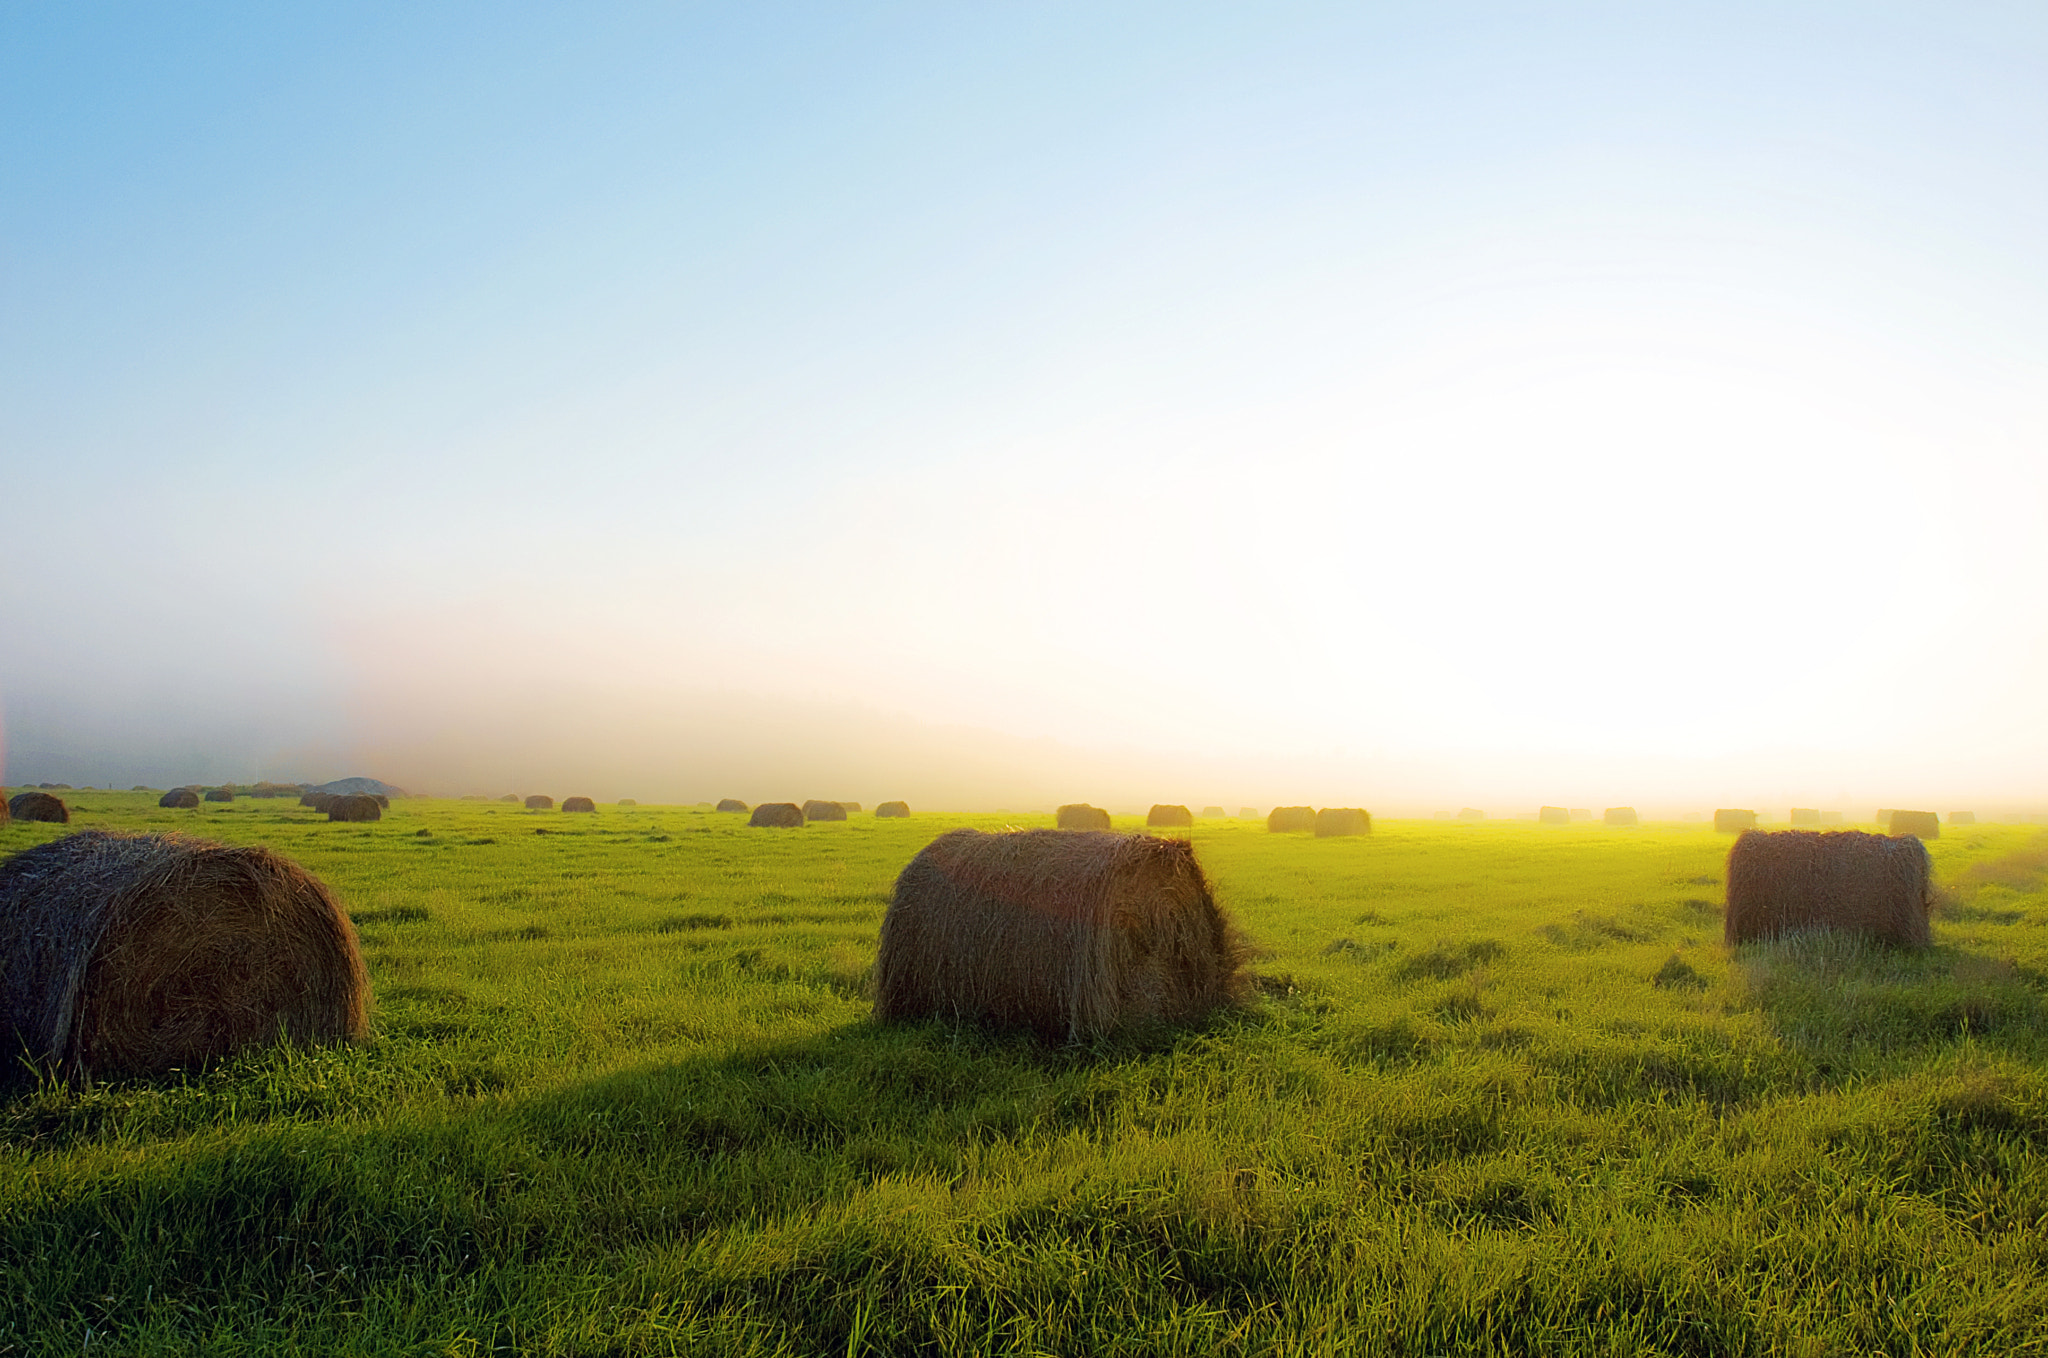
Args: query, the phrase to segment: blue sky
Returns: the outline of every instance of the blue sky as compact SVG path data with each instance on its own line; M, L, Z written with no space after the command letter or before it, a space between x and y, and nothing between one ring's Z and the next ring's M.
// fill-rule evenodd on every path
M779 783L864 778L966 805L1059 795L1069 771L1133 800L1462 802L1973 797L2045 804L2048 547L2048 14L2030 5L825 7L0 8L0 488L0 696L8 780L135 781L370 772L451 792L562 779L619 796L814 795Z

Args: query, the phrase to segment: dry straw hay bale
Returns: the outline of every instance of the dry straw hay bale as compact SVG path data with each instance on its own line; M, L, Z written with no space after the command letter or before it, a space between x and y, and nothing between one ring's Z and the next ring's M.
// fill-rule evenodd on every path
M200 798L189 789L179 788L165 792L159 799L158 804L159 808L176 809L197 809L200 805Z
M1912 836L1922 839L1937 839L1940 833L1940 826L1937 814L1929 811L1895 810L1891 812L1887 822L1887 833L1894 836Z
M800 828L807 822L803 810L793 803L763 803L754 808L748 823L750 827L783 828Z
M862 812L864 808L860 802L856 801L842 801L837 804L850 815Z
M210 803L232 803L235 799L233 791L226 788L207 789L203 795L203 800Z
M621 807L638 807L637 799L629 798L621 798L616 804Z
M1539 809L1537 821L1541 824L1570 824L1570 810L1564 807L1544 806Z
M1739 834L1744 831L1756 829L1757 818L1754 810L1721 808L1713 812L1713 827L1716 832Z
M1966 825L1974 825L1978 822L1974 811L1951 811L1948 818L1951 826Z
M715 809L720 812L739 813L746 813L749 809L747 804L737 799L728 798L719 800Z
M1149 810L1146 822L1147 827L1189 827L1193 825L1194 817L1187 806L1172 804L1155 804Z
M1324 808L1316 813L1313 829L1316 837L1334 837L1364 835L1371 833L1371 818L1368 812L1359 808Z
M1238 818L1247 820L1258 819L1260 814L1255 807L1245 806L1239 808Z
M505 794L496 799L502 803L517 804L521 803L521 798L516 794Z
M1819 824L1821 820L1821 812L1815 808L1801 808L1795 807L1789 809L1788 822L1794 826L1806 826Z
M1930 941L1928 918L1932 900L1930 859L1921 841L1854 831L1745 831L1729 850L1726 869L1727 903L1723 937L1731 946L1800 930L1828 928L1860 933L1902 947L1925 947Z
M1603 809L1602 820L1605 826L1636 826L1639 822L1637 813L1633 807L1612 807Z
M1112 826L1109 811L1086 803L1061 805L1056 811L1056 826L1059 830L1106 831Z
M1200 813L1203 818L1224 818L1226 814L1222 806L1205 806Z
M331 796L327 808L329 822L375 822L381 820L382 809L374 797L364 794Z
M555 804L551 796L536 794L524 797L523 806L531 810L539 810L552 809Z
M371 796L376 802L381 809L389 810L390 800L388 794L376 793L362 794Z
M910 812L907 803L901 800L892 800L878 804L874 813L877 818L909 818Z
M940 1017L1031 1031L1052 1042L1087 1041L1138 1025L1187 1022L1247 997L1250 982L1243 969L1249 951L1214 899L1189 841L1132 834L1031 830L992 834L960 828L934 839L900 874L883 923L877 959L875 1017L882 1022Z
M50 793L37 790L27 790L18 793L7 801L7 810L13 821L69 824L70 810L63 801Z
M354 1039L364 1035L370 988L353 926L328 887L297 864L261 846L228 846L185 836L120 835L88 830L23 852L0 866L0 1026L12 1026L17 1047L65 1074L150 1073L184 1068L283 1036L297 1043Z
M1316 815L1314 807L1304 806L1281 806L1273 809L1266 818L1269 833L1291 833L1314 830Z
M595 813L596 807L594 801L588 797L572 796L564 800L561 806L561 811L565 813Z
M811 799L802 804L801 813L806 821L844 821L848 818L845 808L840 802L815 799Z

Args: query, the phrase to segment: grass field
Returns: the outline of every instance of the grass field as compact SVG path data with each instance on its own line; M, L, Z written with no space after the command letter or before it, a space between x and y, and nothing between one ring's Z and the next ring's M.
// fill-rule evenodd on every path
M357 920L376 986L375 1038L355 1049L269 1053L167 1081L18 1086L0 1104L0 1354L37 1353L1954 1354L2048 1351L2048 844L2037 827L1960 827L1930 846L1947 896L1929 953L1905 957L1818 935L1731 954L1719 944L1723 838L1702 827L1379 822L1370 838L1322 840L1207 820L1191 832L1221 898L1260 948L1258 1004L1196 1032L1062 1051L937 1025L879 1031L868 1022L863 983L893 876L941 828L1049 823L1049 817L927 816L766 831L706 810L604 807L593 817L451 801L398 801L378 825L334 825L281 800L161 812L145 794L77 792L75 826L186 830L279 848L334 884ZM0 827L0 853L56 837L60 826Z

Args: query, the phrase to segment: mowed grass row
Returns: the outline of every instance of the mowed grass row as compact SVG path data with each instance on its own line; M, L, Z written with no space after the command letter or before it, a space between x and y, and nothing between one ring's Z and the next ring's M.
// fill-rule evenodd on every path
M2048 852L2036 827L1959 828L1931 846L1948 899L1926 954L1887 954L1821 935L1729 954L1719 943L1723 838L1702 828L1379 822L1371 838L1320 840L1209 820L1191 831L1221 898L1260 948L1261 999L1199 1031L1063 1051L942 1025L873 1028L863 990L890 882L940 829L1047 824L1048 816L937 816L749 831L738 817L679 808L604 808L594 817L455 802L399 801L378 825L334 825L280 801L159 812L143 794L78 793L76 825L182 829L274 845L335 884L358 921L377 990L375 1039L349 1050L268 1053L176 1080L18 1089L0 1105L0 1353L193 1353L1827 1353L2025 1352L2048 1347ZM59 826L0 828L0 852L43 841Z

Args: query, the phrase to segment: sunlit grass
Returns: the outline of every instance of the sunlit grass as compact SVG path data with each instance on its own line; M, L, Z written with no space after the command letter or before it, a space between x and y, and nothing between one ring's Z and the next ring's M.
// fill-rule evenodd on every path
M140 794L80 794L78 823L181 828L273 844L333 882L357 918L378 990L375 1040L351 1050L269 1052L168 1080L18 1088L0 1108L0 1352L274 1352L836 1353L2020 1352L2047 1346L2047 912L2035 828L1975 826L1932 845L1949 896L1928 953L1901 955L1821 934L1730 952L1719 943L1723 839L1703 828L1377 822L1369 839L1272 836L1253 823L1199 821L1191 833L1224 901L1260 947L1261 1000L1194 1033L1065 1051L942 1025L875 1030L863 990L890 881L941 827L1025 823L1024 817L925 817L762 831L699 809L606 807L590 818L476 803L399 801L379 825L335 826L279 801L164 813ZM58 827L0 828L0 850L52 838Z

